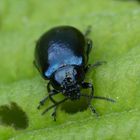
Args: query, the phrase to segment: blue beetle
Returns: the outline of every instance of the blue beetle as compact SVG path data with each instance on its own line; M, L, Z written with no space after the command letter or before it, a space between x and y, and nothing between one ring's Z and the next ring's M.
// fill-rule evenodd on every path
M38 69L42 76L45 80L49 80L47 87L48 93L49 95L42 100L40 102L38 109L45 103L48 98L52 101L54 105L51 106L45 110L42 114L44 114L49 110L54 107L54 111L51 115L55 118L53 119L56 120L56 110L58 105L64 102L69 99L72 100L76 100L80 99L81 95L89 99L89 106L91 110L95 113L96 113L95 109L92 107L91 103L91 99L95 98L98 99L102 99L114 102L112 99L104 97L94 96L94 89L92 84L90 83L84 82L85 76L85 75L90 67L95 67L102 64L104 62L98 62L93 65L88 65L89 54L91 50L92 46L92 41L86 36L90 33L90 28L88 28L84 35L79 30L74 27L70 26L59 26L51 29L42 35L38 41L37 42L35 50L35 58L34 63L37 69ZM59 93L62 93L65 97L62 101L56 102L52 97ZM80 91L82 87L84 89L90 88L91 90L90 95L83 94L82 95ZM52 87L53 89L50 88Z

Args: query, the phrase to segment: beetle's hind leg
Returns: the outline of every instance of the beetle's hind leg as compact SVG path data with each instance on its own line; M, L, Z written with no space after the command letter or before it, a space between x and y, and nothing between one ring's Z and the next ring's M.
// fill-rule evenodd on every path
M87 57L91 51L93 44L91 39L87 38L86 40L87 48L87 52L86 50Z
M85 35L86 38L91 32L91 30L92 26L90 25L89 25L86 30L84 35Z
M83 81L82 86L84 89L90 88L91 90L90 97L92 97L88 99L88 105L89 107L93 114L94 113L97 117L98 115L98 114L93 106L92 107L91 101L94 96L94 88L92 84L90 83L84 82Z
M37 65L34 59L33 64L33 65L38 69Z
M91 50L93 45L92 40L88 38L88 36L91 32L91 26L88 26L86 30L84 35L86 39L87 51L86 50L87 56L88 56Z
M39 68L36 63L34 59L33 64L38 71L39 72L40 72Z
M85 67L85 72L87 72L89 70L97 67L107 63L106 61L97 61L96 63L87 65L86 69Z

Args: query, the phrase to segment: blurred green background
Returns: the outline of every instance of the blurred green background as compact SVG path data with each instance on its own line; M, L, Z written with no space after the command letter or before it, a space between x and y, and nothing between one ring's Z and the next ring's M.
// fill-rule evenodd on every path
M54 140L75 140L73 139L80 140L111 140L109 139L117 140L132 139L136 140L140 138L140 88L140 2L133 0L82 0L71 0L67 1L63 0L23 0L0 0L0 120L0 140L28 140L41 140L45 139ZM97 118L91 114L90 110L88 109L82 112L78 112L71 115L59 109L56 123L51 119L51 111L43 116L40 115L42 110L38 111L36 107L41 99L47 94L46 87L47 82L43 80L33 65L34 53L35 44L40 35L49 29L58 25L70 25L74 26L83 32L85 31L88 25L92 25L92 31L90 37L93 41L94 46L90 55L89 63L94 63L99 60L103 60L107 61L107 64L95 69L88 74L86 80L92 82L95 88L95 95L110 97L116 100L116 104L112 104L108 102L100 101L93 101L93 104L100 116ZM15 129L14 124L18 119L23 123L28 119L26 129ZM3 116L8 116L8 119L11 119L11 123L7 124L2 120ZM13 106L16 107L15 117L11 118ZM6 106L7 105L8 115L4 112L2 107ZM44 109L50 104L49 101L43 109ZM20 111L26 114L20 116Z

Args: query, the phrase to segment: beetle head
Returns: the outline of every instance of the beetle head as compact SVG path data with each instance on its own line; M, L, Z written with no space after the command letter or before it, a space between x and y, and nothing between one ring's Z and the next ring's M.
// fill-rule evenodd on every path
M75 100L80 98L80 85L84 78L84 73L81 68L77 67L79 66L75 66L67 65L69 66L65 66L60 68L54 73L52 78L51 79L51 83L54 88L59 91L62 92L63 95L66 96L72 100Z

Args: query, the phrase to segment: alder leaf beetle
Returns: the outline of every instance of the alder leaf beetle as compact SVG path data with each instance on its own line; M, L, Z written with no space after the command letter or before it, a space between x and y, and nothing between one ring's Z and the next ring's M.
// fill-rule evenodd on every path
M94 99L101 99L109 101L114 102L114 100L109 98L97 96L94 96L94 91L93 84L84 81L86 73L87 73L90 68L93 68L98 66L105 62L104 61L100 61L92 65L88 64L89 54L92 48L92 40L88 38L88 34L90 33L90 27L86 30L85 34L81 33L79 30L74 27L70 26L59 26L51 29L42 35L38 41L37 42L35 49L35 58L34 63L36 67L44 79L49 81L47 86L48 94L42 101L41 99L38 109L45 103L48 98L52 101L53 105L47 108L42 114L44 114L49 110L53 108L54 108L54 113L53 111L52 115L55 121L56 119L56 112L58 105L66 101L67 100L77 100L81 98L83 96L87 98L89 107L92 111L93 112L97 114L95 110L91 104L91 100ZM59 93L63 94L65 98L62 100L58 102L53 99L53 95L54 96ZM90 95L84 94L81 93L81 89L89 89L87 88L91 89Z

